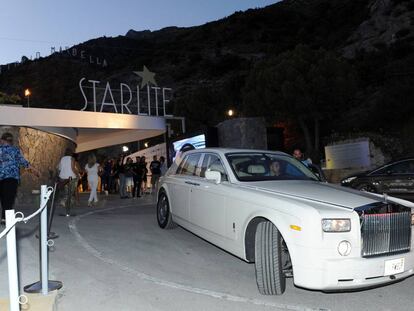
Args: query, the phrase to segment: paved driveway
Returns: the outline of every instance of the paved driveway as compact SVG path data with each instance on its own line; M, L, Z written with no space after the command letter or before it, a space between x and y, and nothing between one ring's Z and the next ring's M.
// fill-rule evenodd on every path
M258 293L255 282L254 265L246 263L201 239L181 228L170 230L162 230L158 228L155 217L155 206L149 195L143 199L132 199L122 200L112 197L101 201L97 208L77 208L77 218L56 217L53 230L61 236L56 241L55 251L50 254L51 279L63 281L64 287L59 293L58 311L111 310L131 311L170 310L308 310L414 310L414 277L389 286L359 292L330 294L297 288L293 284L292 279L288 279L286 293L281 296L263 296ZM20 245L22 285L31 283L37 274L36 253L37 241L33 236L35 223L20 226ZM0 293L2 297L7 295L6 282L4 276L7 271L4 253L4 242L0 241L1 248L0 259L0 270L1 276Z

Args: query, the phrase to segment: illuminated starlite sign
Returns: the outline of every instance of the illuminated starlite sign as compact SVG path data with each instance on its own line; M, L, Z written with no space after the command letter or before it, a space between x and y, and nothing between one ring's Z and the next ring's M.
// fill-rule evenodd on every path
M172 88L158 87L155 78L155 73L151 72L144 66L142 71L135 71L133 72L141 78L141 84L137 84L133 89L126 83L119 83L119 89L113 89L108 81L104 88L98 86L105 82L94 80L90 80L84 77L79 80L79 87L84 99L84 106L80 111L91 110L97 112L110 112L154 116L172 117L172 115L167 113L167 106L170 101L170 97L172 92ZM119 93L119 96L114 96L114 93Z

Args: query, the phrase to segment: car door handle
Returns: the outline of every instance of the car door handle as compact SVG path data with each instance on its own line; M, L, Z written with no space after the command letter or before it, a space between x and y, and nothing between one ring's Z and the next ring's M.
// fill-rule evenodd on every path
M200 186L200 184L198 183L187 181L185 181L185 183L191 185L196 186Z

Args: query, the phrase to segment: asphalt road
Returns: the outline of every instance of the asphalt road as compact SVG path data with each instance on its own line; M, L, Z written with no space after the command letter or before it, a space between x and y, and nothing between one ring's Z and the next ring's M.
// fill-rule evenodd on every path
M53 228L60 236L56 241L54 252L50 253L50 279L62 280L64 287L59 292L58 311L109 310L133 311L170 310L190 311L197 310L362 310L414 310L414 277L395 284L370 290L347 293L325 293L297 288L293 284L293 280L288 278L286 293L281 296L263 296L258 293L255 282L254 266L235 257L201 239L180 227L172 230L161 230L156 223L155 208L150 196L137 200L130 199L122 200L112 197L102 200L96 208L77 208L77 217L56 217ZM35 224L19 227L19 254L22 285L31 283L37 274L36 255L37 241L33 235ZM0 241L0 296L7 296L7 280L3 277L7 272L4 241Z

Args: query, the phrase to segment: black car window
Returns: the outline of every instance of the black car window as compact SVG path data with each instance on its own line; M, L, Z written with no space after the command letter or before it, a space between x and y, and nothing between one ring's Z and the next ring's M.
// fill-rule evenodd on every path
M388 165L384 167L373 172L372 175L376 175L397 174L413 174L414 172L414 160L406 160L408 161L404 161L398 162L394 164Z
M196 176L196 170L198 162L200 158L201 154L191 154L187 156L181 162L179 167L176 174Z

